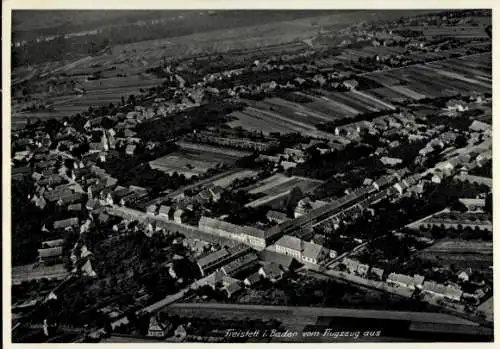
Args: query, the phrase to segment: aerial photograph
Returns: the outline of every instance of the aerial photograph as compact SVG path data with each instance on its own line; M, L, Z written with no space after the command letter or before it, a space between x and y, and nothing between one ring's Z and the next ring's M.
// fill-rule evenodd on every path
M11 224L10 239L10 299L10 331L12 343L272 343L493 342L492 115L492 9L225 10L11 10L10 130Z

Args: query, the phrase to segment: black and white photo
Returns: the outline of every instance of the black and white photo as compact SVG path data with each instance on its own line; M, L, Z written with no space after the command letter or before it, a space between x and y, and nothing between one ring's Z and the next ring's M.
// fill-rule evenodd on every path
M492 9L343 9L317 10L305 9L132 9L11 10L10 77L10 233L10 263L10 315L12 343L359 343L392 342L493 342L493 246Z

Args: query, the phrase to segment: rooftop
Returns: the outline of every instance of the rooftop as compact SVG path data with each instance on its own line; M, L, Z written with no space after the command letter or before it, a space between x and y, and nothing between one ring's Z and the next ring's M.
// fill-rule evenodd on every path
M302 252L303 249L302 244L302 240L294 236L287 235L283 235L276 243L276 245L282 247L291 249Z

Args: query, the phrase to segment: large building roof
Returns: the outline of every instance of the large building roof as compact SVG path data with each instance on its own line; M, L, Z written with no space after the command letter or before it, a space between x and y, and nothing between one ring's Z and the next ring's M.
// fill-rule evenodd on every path
M258 256L254 253L250 253L237 259L227 264L223 267L221 269L226 275L230 275L236 273L241 269L245 267L258 261Z
M199 223L199 228L203 230L203 228L215 229L220 230L226 231L232 233L238 233L264 239L266 238L266 232L257 228L252 227L248 226L241 226L233 224L227 222L204 216L201 216Z
M303 253L302 253L305 257L313 259L318 259L319 256L324 248L320 245L314 243L308 242L304 242L303 244L304 248Z
M276 245L282 247L291 249L302 252L303 249L302 244L302 240L294 236L287 235L283 235L276 243Z
M205 256L197 260L197 264L202 268L206 267L229 256L230 255L228 251L224 249L222 249Z

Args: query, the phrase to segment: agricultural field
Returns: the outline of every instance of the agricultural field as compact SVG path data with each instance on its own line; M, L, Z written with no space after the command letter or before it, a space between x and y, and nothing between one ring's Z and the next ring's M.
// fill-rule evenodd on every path
M320 91L328 100L333 102L341 106L345 109L356 111L356 114L363 113L367 113L374 112L386 109L394 109L394 106L379 100L376 98L367 94L362 91L334 92L324 91Z
M301 104L289 101L284 99L278 98L270 98L258 103L263 107L266 107L270 110L276 111L283 115L285 115L291 119L306 124L314 125L318 123L331 121L333 119L331 115L321 113L307 108L308 103Z
M248 103L254 105L246 108L242 111L234 112L228 115L236 119L226 123L232 128L240 127L249 131L261 132L266 135L274 133L286 134L289 133L298 133L315 138L329 139L333 136L323 131L317 130L310 117L292 113L285 115L280 112L271 111L269 105L262 102L250 102ZM304 119L309 120L304 123Z
M31 113L24 112L12 113L11 122L11 129L13 130L22 128L25 126L29 119L33 121L39 119L42 121L47 120L52 118L57 119L61 119L69 115L62 111L52 112L44 111L39 112Z
M337 92L331 92L323 90L317 90L321 97L306 94L298 91L297 96L305 96L313 101L306 103L297 103L279 98L271 98L260 101L246 101L250 106L244 110L236 112L230 115L238 119L228 122L229 127L241 127L250 131L259 131L269 135L274 132L285 133L296 132L316 138L331 139L331 135L316 129L316 125L327 122L333 121L340 118L353 117L358 114L374 112L386 109L396 109L393 105L375 96L368 94L363 91Z
M18 126L25 125L27 118L37 119L69 117L87 110L91 106L100 106L119 103L123 96L126 100L130 94L137 95L141 88L147 89L161 84L164 80L145 74L131 75L124 77L113 77L96 80L87 80L82 77L78 83L78 77L70 77L59 80L60 82L67 81L77 81L76 86L85 90L86 94L77 94L73 89L69 89L61 95L50 97L44 96L47 91L35 96L38 100L43 100L45 104L52 106L52 111L28 112L22 112L20 109L29 105L29 102L13 104L13 113L12 124Z
M395 19L402 15L405 11L378 11L371 13L363 11L334 12L328 15L314 16L313 12L306 18L301 18L271 23L203 32L193 34L162 39L145 41L123 45L118 45L113 48L113 55L129 52L145 52L154 57L160 50L166 57L179 58L195 55L202 55L227 52L233 50L248 50L266 46L285 44L310 39L315 47L315 39L320 28L324 34L330 34L334 31L360 21L369 16L374 20L379 19ZM421 13L433 12L433 10L425 10ZM413 15L416 11L407 11ZM276 54L283 53L280 49Z
M179 142L178 144L181 148L181 150L167 155L149 162L151 168L161 171L168 174L172 174L176 172L183 175L188 178L195 176L199 176L205 173L210 169L214 169L225 164L232 164L239 158L250 155L250 153L215 147L211 146L194 144L185 142Z
M443 240L417 253L419 258L433 261L439 261L439 263L455 264L459 268L473 267L474 268L482 268L491 266L493 261L493 246L492 242L456 240Z
M379 98L383 100L391 101L395 101L404 99L408 99L419 100L425 98L425 96L409 89L404 86L400 85L391 85L393 86L373 89L364 92L366 92L375 97Z
M250 194L263 194L264 196L246 205L250 207L256 207L267 204L284 197L290 193L292 189L297 187L304 193L310 192L323 183L323 181L294 176L290 177L282 174L277 174L260 181L249 187L241 189L246 191Z
M436 62L365 74L364 76L379 83L386 87L367 90L363 91L367 94L388 102L394 99L405 98L416 100L422 99L427 97L434 98L432 97L450 96L462 92L475 93L473 92L486 93L492 93L491 76L491 68L492 60L491 53L481 53L458 58L454 58Z
M340 118L353 117L361 112L360 111L342 103L334 100L325 96L317 97L319 96L308 96L313 99L313 103L308 103L308 108L325 114L329 114L334 116L334 118ZM322 91L319 93L323 93Z
M407 30L421 31L425 37L436 37L443 36L448 37L469 39L476 38L487 38L488 36L484 29L486 26L491 25L491 17L469 17L470 20L474 21L478 25L466 24L467 23L450 26L444 26L428 25L424 27L418 26L408 26L396 28L396 30L400 29Z
M241 179L248 178L256 176L259 172L252 170L245 169L240 171L218 179L212 182L212 185L217 186L224 188L228 187L229 186L237 179Z

